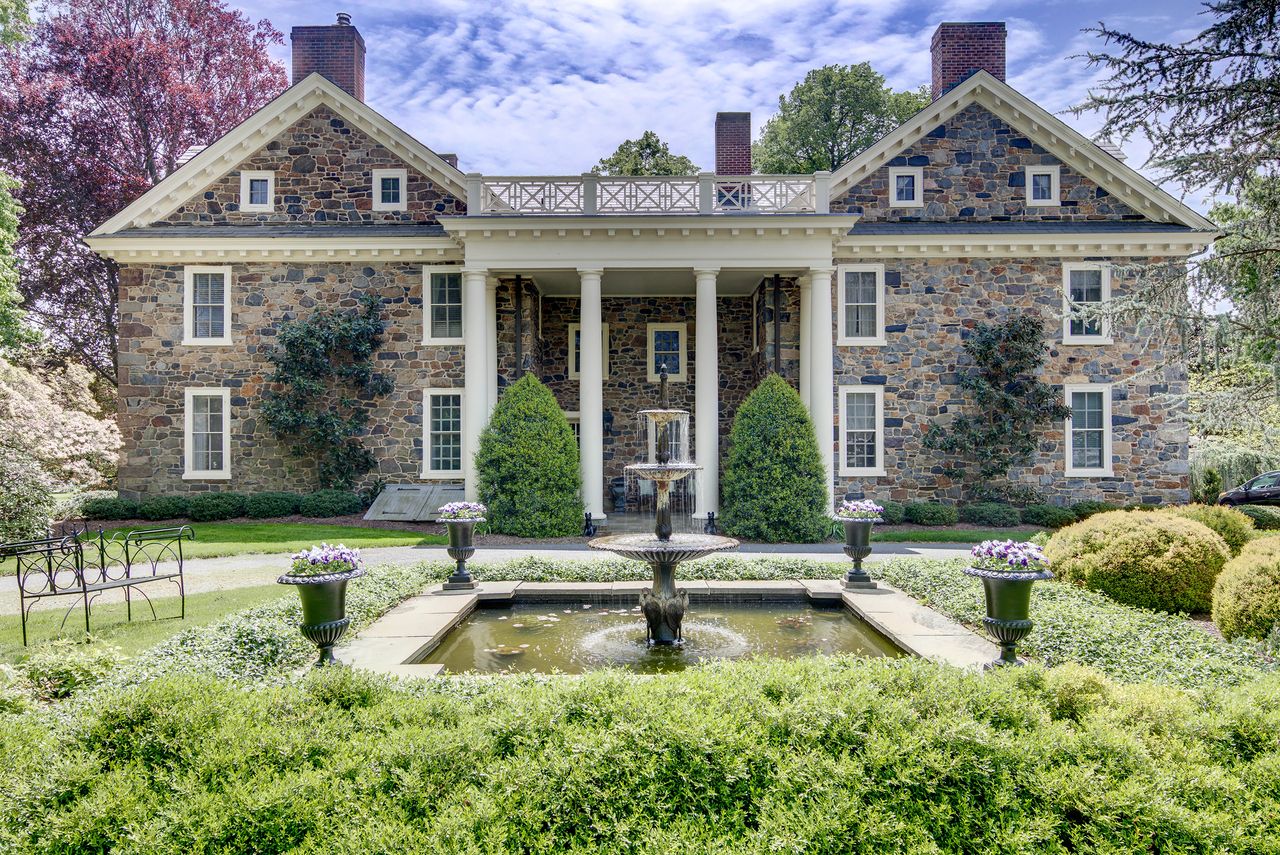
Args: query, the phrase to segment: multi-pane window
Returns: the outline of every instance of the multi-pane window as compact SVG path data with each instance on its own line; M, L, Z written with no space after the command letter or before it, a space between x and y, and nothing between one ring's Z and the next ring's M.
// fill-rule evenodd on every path
M230 267L187 267L184 272L184 339L187 344L230 344L230 303L229 299L230 279Z
M1105 318L1089 310L1098 308L1110 298L1110 270L1104 266L1095 264L1066 264L1064 268L1064 343L1108 343L1108 334Z
M1112 468L1110 448L1110 391L1108 387L1091 386L1067 386L1066 391L1066 402L1071 411L1066 426L1068 444L1067 455L1067 475L1108 475Z
M839 308L840 327L838 345L884 345L884 265L843 265L838 268ZM815 296L821 293L821 289L815 288Z
M269 201L269 183L267 179L263 178L252 178L249 182L249 204L256 206L268 205Z
M891 199L891 207L920 207L923 203L922 187L923 181L923 169L919 167L897 167L889 169L889 184Z
M461 474L463 465L462 406L462 390L427 390L425 394L425 427L426 433L424 474L433 475Z
M407 171L403 169L373 169L372 174L373 209L379 211L398 211L405 210L405 196L407 180Z
M682 323L656 323L648 325L649 358L648 363L649 382L658 382L661 373L665 368L669 381L682 382L687 379L686 350L686 325Z
M185 402L186 452L185 479L229 478L229 423L230 389L187 389Z
M569 358L568 375L571 379L580 377L581 369L581 324L570 324L568 328L569 344ZM609 324L602 324L602 377L609 377Z
M241 175L240 200L240 210L247 212L264 212L273 210L274 204L274 173L269 171L243 171Z
M1059 188L1060 168L1056 165L1051 166L1027 167L1025 175L1027 198L1027 204L1033 206L1055 206L1059 204Z
M873 387L845 386L840 391L840 471L847 475L872 475L883 474L883 398L882 389Z
M432 341L450 341L461 342L463 335L462 321L463 311L463 299L462 274L458 271L447 271L443 272L428 272L427 277L428 283L427 287L428 295L427 305L428 333L427 340Z

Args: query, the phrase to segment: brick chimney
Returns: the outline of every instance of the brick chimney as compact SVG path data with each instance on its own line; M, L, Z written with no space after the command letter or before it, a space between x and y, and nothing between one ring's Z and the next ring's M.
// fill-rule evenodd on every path
M1006 28L1004 22L957 22L940 24L932 37L932 98L935 100L978 71L983 69L1001 81L1005 81L1006 67Z
M747 112L717 112L715 124L715 172L720 175L748 175L752 173L751 150L751 114Z
M351 23L350 15L339 11L336 24L325 26L299 26L291 29L292 55L292 79L295 84L312 72L318 72L341 88L360 100L364 100L365 45L359 32Z

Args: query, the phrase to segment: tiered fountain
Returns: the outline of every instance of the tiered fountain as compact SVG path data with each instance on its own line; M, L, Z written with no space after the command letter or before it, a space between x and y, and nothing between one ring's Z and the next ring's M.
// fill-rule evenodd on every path
M639 463L626 466L627 473L655 482L657 520L654 534L621 534L598 538L589 542L590 547L612 552L622 557L643 560L653 569L653 585L641 593L640 606L647 622L648 644L653 645L678 645L683 642L682 625L688 602L687 592L675 588L675 573L679 564L714 552L736 548L740 544L732 538L702 534L672 534L670 493L671 485L701 468L692 462L671 460L671 431L673 423L688 416L688 411L669 408L667 368L663 364L660 375L659 408L640 411L659 432L655 463Z

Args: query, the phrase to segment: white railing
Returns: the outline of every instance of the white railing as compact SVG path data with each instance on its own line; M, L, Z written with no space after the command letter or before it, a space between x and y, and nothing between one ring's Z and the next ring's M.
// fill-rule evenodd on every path
M704 172L695 177L608 177L589 174L570 176L493 177L472 173L467 176L468 213L474 215L579 215L785 213L829 213L830 172L817 172L810 176L780 175L722 176Z

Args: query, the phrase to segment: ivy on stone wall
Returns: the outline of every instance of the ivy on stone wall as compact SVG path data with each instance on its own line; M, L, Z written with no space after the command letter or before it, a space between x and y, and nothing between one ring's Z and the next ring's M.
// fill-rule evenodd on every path
M350 490L356 479L376 468L376 459L362 441L375 400L392 392L393 384L389 376L375 371L375 356L383 340L384 325L381 318L381 301L366 295L354 311L319 311L306 318L283 322L278 332L278 344L268 356L276 371L269 379L276 387L265 394L261 413L268 427L294 457L316 461L320 486Z
M1043 426L1064 420L1070 412L1061 399L1060 391L1038 379L1048 351L1041 319L1033 314L1016 314L998 323L978 324L962 345L972 364L960 377L959 384L968 399L963 412L948 420L937 419L924 434L923 446L947 455L943 471L949 478L971 478L975 473L979 482L969 481L968 492L1016 497L1018 491L1005 482L1012 467L1026 464L1034 457Z

